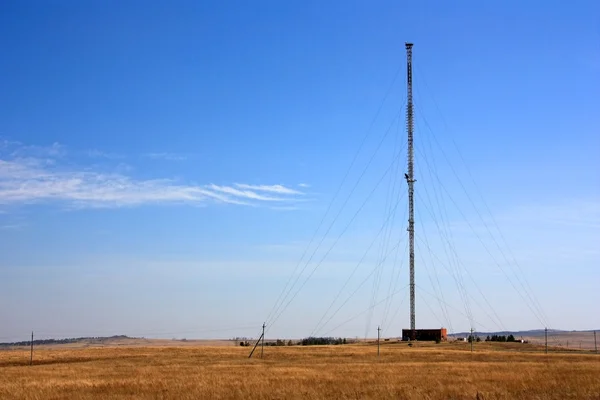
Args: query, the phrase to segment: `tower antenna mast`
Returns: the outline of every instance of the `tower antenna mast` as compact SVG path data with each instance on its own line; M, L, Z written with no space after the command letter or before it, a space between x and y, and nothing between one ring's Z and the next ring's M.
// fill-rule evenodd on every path
M412 51L413 43L405 43L407 58L407 122L408 144L408 172L405 176L408 186L409 216L408 224L409 240L409 260L410 282L410 318L411 340L416 339L415 306L415 284L414 261L414 165L413 142L414 119L412 88Z

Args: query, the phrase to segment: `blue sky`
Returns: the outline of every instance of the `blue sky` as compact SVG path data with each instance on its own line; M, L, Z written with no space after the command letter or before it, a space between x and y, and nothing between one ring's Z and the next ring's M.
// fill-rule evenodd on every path
M534 329L546 325L566 329L600 328L593 304L599 304L600 176L600 6L596 1L554 2L422 2L402 5L397 2L174 2L26 1L0 5L0 245L0 340L23 339L32 329L47 337L116 334L164 337L212 337L253 336L266 318L272 336L301 337L317 331L318 323L339 308L319 334L362 336L383 324L385 335L394 336L408 324L407 282L405 223L405 41L414 41L416 125L416 183L418 326L449 326L454 330ZM267 318L297 264L305 268L296 288L314 271L276 321ZM315 254L311 262L299 262L304 251ZM372 250L357 264L374 239ZM325 221L309 245L322 217ZM400 253L393 263L395 243Z

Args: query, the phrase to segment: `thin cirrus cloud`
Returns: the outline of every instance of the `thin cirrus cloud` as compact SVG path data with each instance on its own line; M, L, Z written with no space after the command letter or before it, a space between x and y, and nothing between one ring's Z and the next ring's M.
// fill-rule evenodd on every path
M255 206L268 203L291 204L300 200L304 193L279 185L261 185L237 184L230 186L185 184L171 179L150 179L142 180L120 173L105 173L86 168L63 168L47 156L56 155L57 145L53 145L42 158L26 157L27 148L21 147L18 152L19 157L12 156L13 152L8 157L0 156L0 204L8 205L53 202L61 202L72 208L92 208L123 207L150 204L172 204L183 203L203 206L218 203ZM36 156L43 152L41 148L35 147ZM61 148L61 158L65 154Z
M286 187L282 185L252 185L236 183L235 186L240 189L257 191L281 194L292 195L296 195L303 194L302 192Z
M241 190L237 188L226 186L220 186L213 184L211 184L207 187L212 191L220 193L238 198L244 198L253 200L270 202L277 201L283 201L288 197L275 196L262 194L252 190ZM236 186L242 186L251 187L251 185L236 184ZM275 185L272 187L278 187L281 185Z
M58 158L63 157L66 153L66 147L56 142L49 146L24 145L20 142L16 141L3 140L0 144L0 149L10 150L10 155L13 157L21 157L52 158Z
M144 154L144 157L149 158L154 160L175 161L183 161L187 159L188 158L184 155L174 153L170 153L162 152L160 153L148 153Z

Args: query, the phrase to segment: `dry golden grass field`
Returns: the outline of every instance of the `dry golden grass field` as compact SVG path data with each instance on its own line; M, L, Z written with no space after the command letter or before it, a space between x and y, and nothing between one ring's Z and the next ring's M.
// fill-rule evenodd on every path
M249 348L232 346L129 346L74 348L47 347L35 349L34 366L28 366L30 352L25 348L0 351L0 399L307 399L600 399L600 355L578 352L554 354L517 351L517 345L480 343L476 344L474 353L469 353L467 343L421 344L409 348L406 344L387 343L381 347L381 357L377 359L375 346L370 345L265 347L265 359L248 359Z

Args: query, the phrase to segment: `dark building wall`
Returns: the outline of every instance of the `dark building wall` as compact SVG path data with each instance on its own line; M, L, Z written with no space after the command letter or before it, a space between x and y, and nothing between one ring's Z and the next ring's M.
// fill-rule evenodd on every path
M407 329L402 329L402 340L409 340L432 341L447 341L447 331L444 327L440 329L418 329L414 331Z

